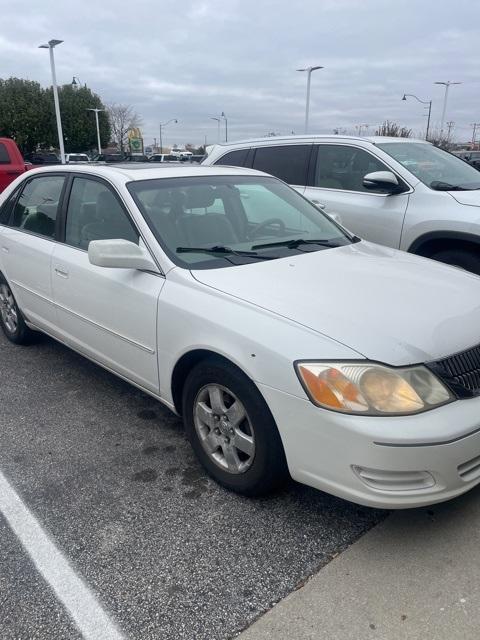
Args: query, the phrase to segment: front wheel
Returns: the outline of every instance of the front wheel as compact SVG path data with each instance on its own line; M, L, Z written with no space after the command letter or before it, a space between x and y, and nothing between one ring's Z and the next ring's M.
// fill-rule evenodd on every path
M7 282L0 275L0 324L5 335L10 341L16 344L26 344L30 343L35 333L27 327L22 314L18 306L11 290Z
M270 411L259 391L247 377L233 365L212 359L198 364L190 373L185 384L183 398L183 416L187 435L199 460L206 470L218 483L231 490L249 496L266 494L280 487L288 477L286 461L279 433Z
M471 250L451 249L440 251L429 257L435 260L470 271L480 276L480 247L478 253Z

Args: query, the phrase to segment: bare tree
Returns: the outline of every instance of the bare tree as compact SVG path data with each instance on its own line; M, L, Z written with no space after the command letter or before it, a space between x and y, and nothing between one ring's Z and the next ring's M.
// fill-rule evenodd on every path
M137 114L131 105L111 103L107 108L113 140L120 150L123 153L127 144L128 137L128 133L131 129L140 127L142 123L141 117Z
M405 127L400 127L397 123L387 120L386 119L379 127L376 132L376 136L381 136L400 137L409 138L412 134L412 130Z

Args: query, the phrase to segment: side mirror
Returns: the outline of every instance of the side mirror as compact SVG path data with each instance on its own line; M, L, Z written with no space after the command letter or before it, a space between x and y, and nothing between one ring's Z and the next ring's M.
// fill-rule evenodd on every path
M95 240L90 242L88 248L88 255L90 263L100 267L132 269L153 271L158 273L158 269L147 250L146 250L134 243L123 239L112 239L110 240Z
M363 179L363 186L370 190L380 190L392 194L401 192L403 189L399 183L397 177L391 171L376 171L365 175Z

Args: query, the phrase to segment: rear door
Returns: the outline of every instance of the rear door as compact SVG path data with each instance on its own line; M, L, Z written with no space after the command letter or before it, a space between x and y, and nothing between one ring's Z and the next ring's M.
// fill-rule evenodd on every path
M68 344L135 383L154 392L159 391L157 352L157 302L165 280L161 275L132 269L103 268L90 264L88 257L88 246L91 240L122 239L141 244L137 228L113 187L102 180L87 176L76 175L70 186L62 242L55 245L52 262L52 287L62 339Z
M380 191L374 192L367 190L363 185L363 178L368 172L393 170L371 153L363 148L346 144L315 144L315 153L309 178L309 184L304 193L306 197L328 214L332 214L345 227L364 239L395 248L399 248L404 219L409 199L410 188L405 183L405 193L391 195Z
M35 324L49 332L56 332L56 314L52 299L51 276L51 258L57 235L58 214L66 181L64 174L52 174L48 173L25 181L0 237L0 248L2 256L2 269L20 308L26 317Z

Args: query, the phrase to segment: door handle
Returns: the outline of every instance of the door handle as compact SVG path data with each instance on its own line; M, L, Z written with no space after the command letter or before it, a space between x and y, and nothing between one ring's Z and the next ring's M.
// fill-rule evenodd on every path
M54 268L55 272L59 277L66 278L70 277L69 276L68 272L58 268Z
M9 253L9 248L5 246L2 246L2 251L6 253Z
M311 200L311 203L315 205L318 208L322 210L324 210L326 207L326 205L316 200Z

